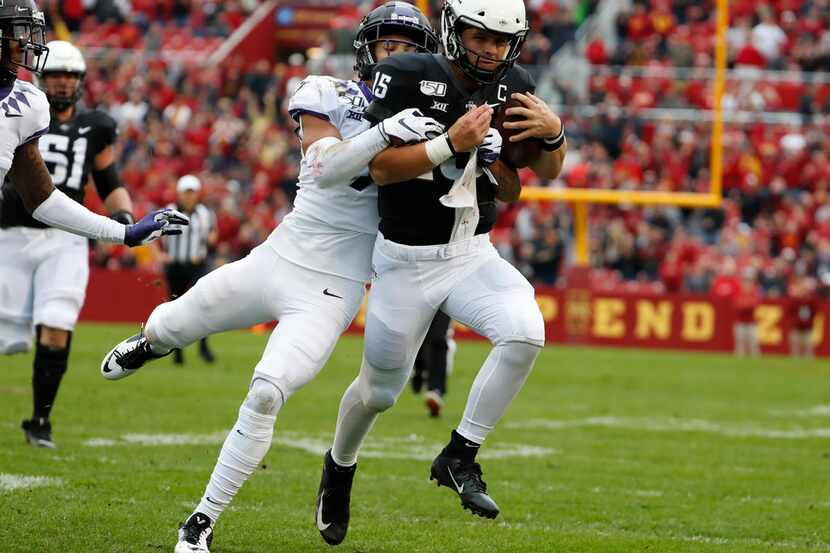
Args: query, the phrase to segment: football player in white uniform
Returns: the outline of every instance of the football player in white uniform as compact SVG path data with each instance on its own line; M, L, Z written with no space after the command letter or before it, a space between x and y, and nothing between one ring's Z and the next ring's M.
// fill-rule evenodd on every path
M50 139L50 105L45 94L30 83L17 79L17 69L22 66L36 74L47 68L49 48L44 44L44 18L33 0L4 0L0 5L0 182L0 258L4 259L0 272L0 354L27 352L32 344L33 324L40 327L33 382L35 390L35 412L33 418L23 422L27 441L37 446L54 447L48 417L61 377L65 371L70 330L74 327L86 285L86 240L67 232L85 237L134 245L147 242L163 234L181 232L169 224L186 224L186 218L171 210L154 212L137 224L102 217L84 209L81 196L73 199L54 186L50 170L68 169L45 165L39 149L39 138ZM84 159L72 177L80 186ZM61 64L62 55L59 47L52 59ZM53 161L58 153L50 152Z
M290 114L299 124L298 132L303 152L295 208L265 241L242 260L223 266L202 278L181 297L158 306L150 316L142 332L119 343L102 361L102 375L109 380L129 376L151 359L158 358L210 334L240 328L275 319L279 321L254 372L248 392L226 441L199 505L180 528L176 553L207 552L213 537L213 525L270 448L277 414L290 396L316 376L329 357L340 335L349 325L359 309L371 271L371 255L378 227L377 190L367 174L370 160L390 144L418 143L441 133L440 125L415 110L404 110L371 127L362 117L371 100L371 74L375 61L399 52L436 52L439 43L427 19L414 6L401 2L390 2L374 10L361 25L359 38L372 31L371 43L358 51L356 67L360 80L345 80L313 75L299 83L289 103Z
M3 189L3 200L0 204L0 227L4 228L0 248L6 257L0 269L0 283L6 292L0 314L5 329L0 339L7 343L6 351L28 350L36 334L33 368L33 416L22 424L28 443L41 447L54 447L50 416L61 381L67 369L72 333L84 300L88 277L88 239L61 230L49 228L30 215L15 188ZM48 131L40 137L39 147L55 188L79 203L83 203L86 184L91 174L98 193L114 219L125 224L133 224L131 200L116 171L113 146L117 133L115 121L102 111L86 109L76 105L81 96L86 64L80 51L68 42L54 40L48 44L49 54L37 83L47 96L52 115Z
M495 200L516 201L521 190L517 180L512 188L493 185L486 172L500 169L501 136L490 125L493 105L515 97L524 105L507 109L505 114L523 116L521 121L504 123L506 128L519 129L514 142L533 137L545 141L540 157L529 166L543 178L556 178L565 156L565 139L560 119L532 93L535 85L527 72L515 64L528 29L523 0L446 0L442 10L442 37L446 55L405 54L378 62L374 76L374 100L365 115L373 123L404 106L419 107L450 130L424 144L385 149L370 162L370 175L379 186L380 230L373 254L374 279L368 305L364 355L359 375L342 397L331 457L335 463L325 465L317 507L332 514L325 522L346 532L351 482L335 481L332 476L354 468L360 445L380 412L392 407L404 388L416 355L437 309L489 339L494 346L473 384L463 416L447 445L432 463L431 478L457 493L464 508L489 519L497 516L499 509L488 493L475 457L479 448L525 382L544 343L544 323L530 284L516 269L498 255L487 235L495 220Z

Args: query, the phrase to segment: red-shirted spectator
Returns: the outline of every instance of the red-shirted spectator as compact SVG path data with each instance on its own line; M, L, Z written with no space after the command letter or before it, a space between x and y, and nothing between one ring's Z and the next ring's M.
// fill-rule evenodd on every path
M788 316L791 327L790 340L791 356L812 358L814 353L813 340L813 333L815 320L819 312L820 306L814 291L814 286L811 279L802 277L795 280L790 289L790 300L787 311Z
M761 300L761 292L757 284L754 270L748 268L743 271L738 292L734 299L735 321L734 331L735 347L735 354L739 356L760 356L760 351L758 335L758 327L755 317L755 311Z
M731 258L727 258L723 264L722 273L716 277L712 283L712 292L716 296L732 300L736 298L740 291L740 282L736 275L736 267L735 263Z

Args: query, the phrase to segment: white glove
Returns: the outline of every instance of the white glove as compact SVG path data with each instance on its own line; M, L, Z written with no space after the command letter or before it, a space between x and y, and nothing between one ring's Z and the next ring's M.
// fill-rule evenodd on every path
M433 118L424 116L417 108L411 108L402 111L382 121L379 126L382 133L389 144L393 146L399 146L407 144L416 144L433 138L441 134L444 130L444 126Z
M477 148L477 157L482 167L488 167L498 160L501 152L503 141L502 137L498 130L491 127L481 144Z

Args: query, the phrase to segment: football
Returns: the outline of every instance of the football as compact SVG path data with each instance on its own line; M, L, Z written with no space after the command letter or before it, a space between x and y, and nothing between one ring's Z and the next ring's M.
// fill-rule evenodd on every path
M503 138L503 143L500 158L513 168L521 168L526 167L539 159L543 151L543 141L538 138L529 138L516 143L508 141L510 137L520 133L522 129L509 129L504 127L505 122L521 121L524 117L517 115L506 115L506 110L512 107L522 107L523 105L519 100L511 99L501 104L496 110L493 119L493 127L497 129Z

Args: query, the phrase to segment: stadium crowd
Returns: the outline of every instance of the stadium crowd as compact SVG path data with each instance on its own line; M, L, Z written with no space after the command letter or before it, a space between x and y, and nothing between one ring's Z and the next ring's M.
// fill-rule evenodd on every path
M717 286L725 277L737 282L742 275L765 296L783 296L792 282L801 281L825 294L830 283L830 142L829 138L830 80L823 72L830 61L830 5L824 1L782 0L770 2L729 2L731 26L727 32L729 73L722 107L727 115L742 115L728 120L723 137L723 210L644 209L598 206L591 210L591 260L597 285L639 287L669 291L737 293L738 286ZM692 192L708 192L712 125L702 114L713 107L713 64L715 44L715 11L711 2L653 1L636 1L617 17L615 49L611 50L601 36L591 36L584 54L593 67L588 89L593 113L570 112L565 122L569 132L570 162L563 177L568 186ZM565 82L560 88L566 105L580 102ZM682 113L685 108L692 117L651 117L655 113ZM763 116L783 112L790 117L774 120Z
M796 87L788 81L769 83L755 77L751 91L729 87L726 109L757 111L794 111L802 114L801 123L788 125L759 121L727 125L724 137L724 192L727 198L722 209L696 210L610 206L592 206L590 246L595 285L692 292L735 291L735 286L722 286L723 279L752 278L764 295L783 295L794 277L808 277L823 290L830 284L830 143L827 83L809 83L810 70L826 69L830 40L828 2L781 0L773 2L731 2L730 66L788 70L804 77ZM159 44L146 38L130 41L135 27L143 38L147 29L186 29L195 37L220 37L239 24L257 2L203 0L132 3L132 9L113 15L123 3L113 0L62 2L62 17L80 30L81 46L98 19L108 22L105 44L134 48L135 55L103 51L92 60L86 82L86 103L107 109L119 122L121 173L136 200L138 215L175 200L175 179L188 172L203 179L205 201L217 212L219 228L216 264L239 258L267 236L291 208L300 154L285 107L293 86L307 72L302 60L260 61L250 66L232 57L221 69L168 61L153 55ZM562 181L569 186L706 192L709 188L710 124L702 120L654 120L646 115L653 108L710 108L709 79L638 76L626 71L646 67L688 67L707 75L712 66L715 12L703 2L637 1L617 18L618 47L612 52L598 36L588 43L587 60L614 70L593 72L590 84L592 114L563 108L570 150ZM501 253L538 284L561 284L572 234L571 213L566 205L525 203L504 207L494 237ZM597 1L529 1L534 29L522 58L527 65L544 65L595 8ZM96 264L114 268L154 263L147 252L99 245L94 254ZM565 83L560 88L564 99L573 98ZM525 184L550 185L525 176ZM754 47L762 56L746 53Z

